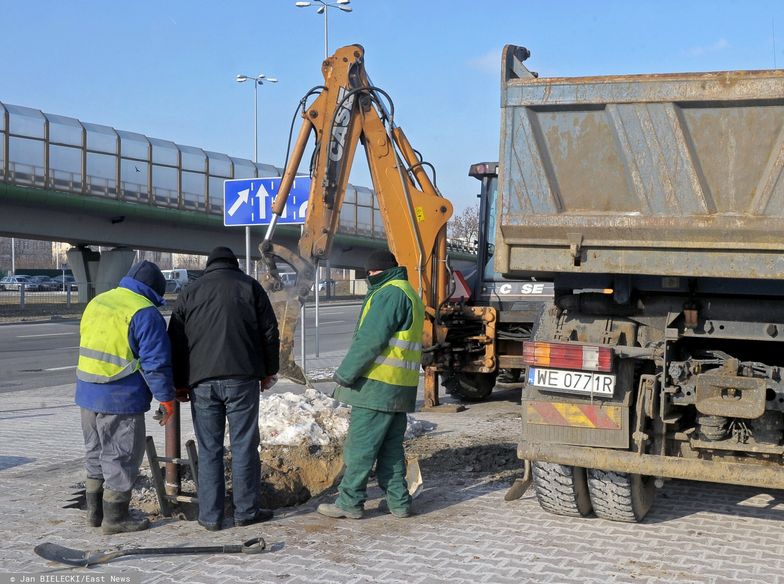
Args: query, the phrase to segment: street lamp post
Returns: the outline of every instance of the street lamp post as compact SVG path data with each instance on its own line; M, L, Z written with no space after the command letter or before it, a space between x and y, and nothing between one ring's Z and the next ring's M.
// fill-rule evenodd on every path
M324 59L328 58L329 54L328 45L328 12L329 8L336 8L344 12L351 12L352 8L347 4L350 4L350 0L338 0L334 3L327 2L326 0L314 0L313 2L307 1L301 1L295 2L295 6L303 8L312 6L313 5L318 5L317 14L324 14Z
M243 83L249 80L254 81L254 166L258 164L258 86L266 83L277 83L277 79L261 74L254 76L250 76L238 74L235 79L239 83ZM250 247L250 226L246 226L245 231L246 263L246 274L250 276Z
M295 6L305 8L314 5L318 6L316 13L324 15L324 57L325 61L329 57L328 36L328 14L329 8L336 8L344 12L352 12L352 8L347 4L350 4L350 0L336 0L335 4L324 0L314 0L314 2L306 1L299 1L295 2ZM315 291L315 329L314 333L315 347L315 356L319 358L319 286L321 279L321 269L317 260L315 264L316 281L314 289ZM327 295L329 297L329 284L330 276L329 261L326 266L327 274L326 279ZM304 362L305 347L304 342L304 325L301 350ZM303 305L302 320L304 324L304 306Z

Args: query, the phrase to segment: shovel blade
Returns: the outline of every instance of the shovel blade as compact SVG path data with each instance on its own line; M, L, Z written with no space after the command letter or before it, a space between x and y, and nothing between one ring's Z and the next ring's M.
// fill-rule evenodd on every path
M55 544L46 542L36 546L33 551L41 557L47 560L73 566L84 567L88 566L88 560L86 552L69 548Z
M418 460L419 459L411 457L413 458L407 458L406 463L406 480L409 493L412 499L417 497L422 492L423 484L423 480Z

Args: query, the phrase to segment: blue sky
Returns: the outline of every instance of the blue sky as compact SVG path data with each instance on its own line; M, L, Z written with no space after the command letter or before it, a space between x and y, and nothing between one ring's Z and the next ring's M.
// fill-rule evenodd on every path
M527 65L542 76L562 76L773 68L775 22L776 64L784 68L784 1L640 1L352 0L352 14L330 11L330 49L357 42L366 48L366 67L375 84L387 90L395 102L397 123L404 129L413 145L437 168L439 187L459 210L473 203L479 184L466 176L470 163L498 159L500 51L505 43L525 45L533 54ZM260 89L260 160L282 165L291 118L302 94L321 82L320 65L323 54L323 19L312 9L295 8L293 0L181 0L117 2L102 0L0 0L0 100L246 158L253 157L253 85L235 83L234 75L263 73L281 79L277 85L266 85ZM352 183L370 186L364 156L357 155Z

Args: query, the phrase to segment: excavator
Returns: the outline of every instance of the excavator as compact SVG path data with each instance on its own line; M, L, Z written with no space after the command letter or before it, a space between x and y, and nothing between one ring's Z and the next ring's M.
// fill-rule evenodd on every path
M496 366L494 336L495 308L470 306L465 301L450 302L453 283L447 252L447 225L454 207L438 190L433 166L412 147L403 131L395 122L394 104L386 92L372 84L365 69L364 48L356 44L340 48L322 63L324 84L309 91L300 102L302 124L286 162L278 193L272 205L273 215L259 248L265 268L262 283L269 295L278 319L281 336L281 374L299 383L307 383L305 373L293 360L294 336L301 308L316 279L318 263L329 259L357 145L364 147L390 250L407 270L409 280L426 305L426 319L423 343L423 366L425 378L425 408L438 406L439 375L446 381L495 372ZM315 147L310 160L311 187L306 219L296 253L274 241L274 235L311 135L315 135ZM278 269L281 260L298 274L294 286L285 288Z

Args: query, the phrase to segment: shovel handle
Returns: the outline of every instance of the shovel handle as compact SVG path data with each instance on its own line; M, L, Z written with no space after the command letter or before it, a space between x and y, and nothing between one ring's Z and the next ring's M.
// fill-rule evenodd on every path
M237 553L252 554L257 554L263 552L266 548L266 541L261 537L257 537L246 541L242 544L234 544L215 546L179 547L155 548L133 548L116 552L109 554L104 554L107 556L112 555L111 559L125 555L168 555L191 554L228 553L233 554Z

